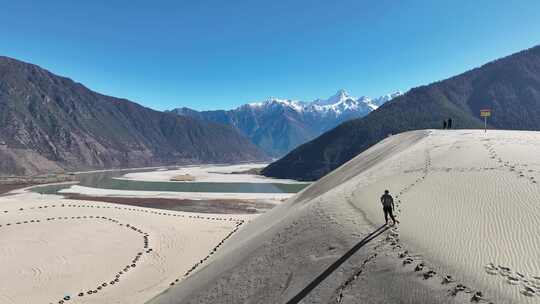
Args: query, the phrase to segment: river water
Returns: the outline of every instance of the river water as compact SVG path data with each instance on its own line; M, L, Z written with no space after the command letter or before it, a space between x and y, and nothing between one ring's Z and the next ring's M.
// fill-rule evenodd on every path
M114 177L120 177L128 172L124 170L118 171L83 173L77 175L79 181L79 185L94 188L121 190L148 191L171 192L214 192L237 193L296 193L309 185L308 183L234 183L200 182L169 182L141 181L121 179L117 179ZM32 188L32 191L43 194L56 194L59 190L68 188L72 185L49 185ZM130 172L144 172L150 170L135 170Z

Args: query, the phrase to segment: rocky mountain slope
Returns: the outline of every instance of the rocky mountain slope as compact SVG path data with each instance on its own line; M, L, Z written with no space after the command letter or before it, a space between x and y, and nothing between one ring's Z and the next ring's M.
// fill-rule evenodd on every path
M180 108L172 110L177 114L233 126L271 156L281 157L296 147L314 138L345 121L366 115L387 101L399 95L399 92L374 99L367 97L353 97L344 90L339 90L336 94L327 99L318 99L311 102L305 102L296 100L272 98L261 102L246 104L232 110L203 111L199 112L188 108Z
M233 128L152 110L129 101L99 94L69 79L55 75L37 66L5 57L0 57L0 174L23 175L70 170L97 169L124 167L135 167L200 162L221 162L252 161L266 159L265 154Z
M455 128L483 128L483 121L479 116L479 110L485 107L493 109L492 116L489 121L490 127L499 129L540 130L540 45L532 48L492 62L454 77L425 86L415 88L385 104L365 117L347 122L296 149L281 159L273 163L263 170L263 174L273 177L315 180L333 170L387 136L409 130L436 128L441 128L443 120L452 117Z

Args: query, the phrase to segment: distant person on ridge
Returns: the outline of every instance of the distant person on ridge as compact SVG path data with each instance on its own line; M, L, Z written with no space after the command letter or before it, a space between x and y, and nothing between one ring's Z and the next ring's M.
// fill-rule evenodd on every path
M451 129L452 127L452 120L453 119L449 118L447 124L447 129Z
M388 214L392 220L394 225L400 222L395 219L395 218L393 214L394 206L393 197L389 194L389 190L385 190L383 195L381 197L381 202L383 206L383 210L386 224L388 224Z
M447 121L445 120L443 120L443 129L446 129L447 127Z

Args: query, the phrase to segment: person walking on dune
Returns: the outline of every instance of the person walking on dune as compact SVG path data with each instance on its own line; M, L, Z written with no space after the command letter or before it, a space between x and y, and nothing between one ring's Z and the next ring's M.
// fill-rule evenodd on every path
M380 200L383 206L383 210L386 224L388 224L388 217L389 215L392 220L394 225L399 222L399 221L395 219L394 214L393 216L394 206L393 197L389 194L389 190L385 190L383 195L382 195Z
M445 120L443 120L443 130L447 128L447 121Z
M451 129L452 127L452 120L450 117L447 122L447 129Z

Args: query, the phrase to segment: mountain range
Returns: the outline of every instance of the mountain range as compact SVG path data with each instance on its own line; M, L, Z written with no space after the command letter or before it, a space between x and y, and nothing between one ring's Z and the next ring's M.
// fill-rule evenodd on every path
M268 154L273 157L281 157L293 149L348 120L365 116L389 100L402 94L398 92L373 99L364 96L359 98L352 96L346 91L342 89L328 99L319 99L309 102L288 99L270 98L261 102L249 103L232 110L197 111L189 108L178 108L171 111L177 114L202 120L233 126Z
M540 130L540 45L532 48L486 64L480 67L448 79L412 89L406 93L391 100L365 117L348 121L297 148L281 159L271 164L263 170L263 174L270 177L289 178L304 180L315 180L335 169L384 138L391 135L406 131L420 129L441 128L444 120L451 117L455 128L484 128L484 123L479 114L481 108L491 108L492 114L488 121L490 128L521 130Z
M256 161L268 159L265 153L231 127L200 120L152 110L126 100L103 95L92 91L70 79L56 75L37 66L6 57L0 57L0 175L27 175L60 171L154 166L186 163Z

